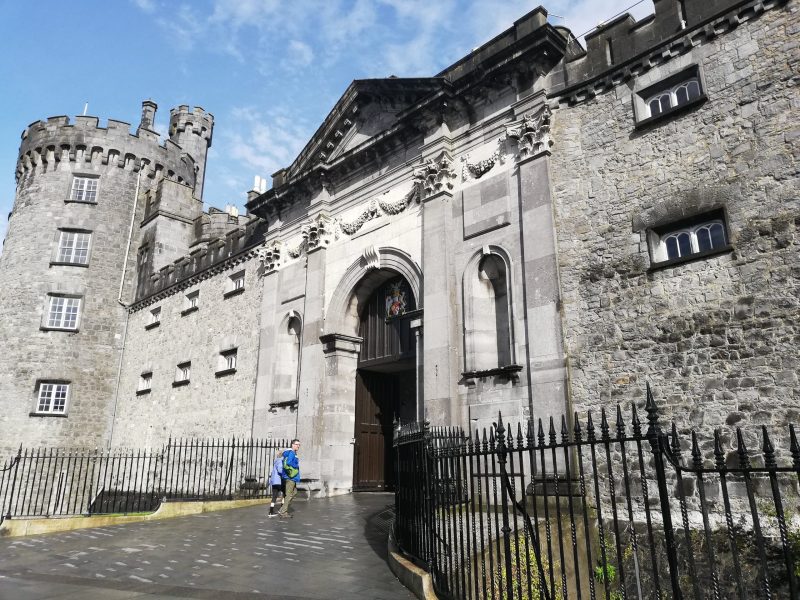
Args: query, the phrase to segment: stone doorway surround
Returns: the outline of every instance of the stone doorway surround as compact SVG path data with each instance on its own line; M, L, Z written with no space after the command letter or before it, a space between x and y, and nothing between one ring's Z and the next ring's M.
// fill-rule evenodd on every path
M407 252L393 247L369 247L345 272L334 291L326 311L324 334L320 336L325 364L325 369L322 384L322 402L336 409L329 412L323 411L322 422L326 435L346 439L350 448L349 473L330 473L338 481L329 483L327 488L352 486L353 444L355 413L356 374L362 339L358 334L360 309L380 285L399 274L406 280L417 303L417 309L422 310L422 270ZM421 317L411 323L416 336L416 404L418 413L422 414L422 346ZM323 460L320 466L323 481L329 477Z

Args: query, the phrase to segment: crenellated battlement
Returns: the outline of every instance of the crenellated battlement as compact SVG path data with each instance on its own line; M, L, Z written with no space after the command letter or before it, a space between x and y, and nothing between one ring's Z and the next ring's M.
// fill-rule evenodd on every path
M593 97L646 72L651 68L689 51L693 48L730 30L770 9L783 5L788 0L709 0L702 2L679 2L671 0L654 0L655 13L638 21L628 13L601 25L585 36L586 46L585 51L567 29L558 28L569 40L568 51L562 68L551 75L551 96L558 96L561 103L574 104Z
M152 179L160 176L194 186L196 169L194 159L173 140L167 138L162 144L157 133L140 128L137 134L132 134L129 123L108 118L107 127L101 127L97 116L77 116L72 124L68 116L55 116L31 124L22 133L16 171L16 181L34 171L45 172L56 170L66 164L98 166L114 166L135 172L142 171Z
M214 118L213 114L206 111L201 107L197 106L191 108L187 105L181 105L170 110L169 133L170 138L175 138L187 132L192 133L206 140L210 147L213 132Z

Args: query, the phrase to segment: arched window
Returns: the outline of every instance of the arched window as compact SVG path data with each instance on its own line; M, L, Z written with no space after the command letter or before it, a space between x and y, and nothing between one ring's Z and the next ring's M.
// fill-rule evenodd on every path
M302 322L299 314L295 311L290 311L278 331L275 347L276 351L274 363L273 402L287 402L298 399L298 376L302 330Z
M672 109L685 105L701 96L701 92L699 82L697 78L693 78L684 81L647 99L646 102L651 117L665 113Z
M468 265L464 277L464 338L466 372L482 372L510 366L514 363L511 300L508 257L503 251L495 247L485 247Z

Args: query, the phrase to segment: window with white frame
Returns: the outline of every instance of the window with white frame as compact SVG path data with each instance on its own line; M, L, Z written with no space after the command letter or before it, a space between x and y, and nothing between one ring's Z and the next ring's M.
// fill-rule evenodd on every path
M152 372L143 372L140 376L137 388L137 392L141 393L145 393L151 391L152 376Z
M81 202L96 202L97 198L98 184L99 179L97 177L75 176L72 181L70 197L71 200Z
M59 235L58 250L56 258L56 262L69 264L84 265L88 264L89 252L91 237L91 233L65 230L61 230Z
M79 297L73 297L50 295L46 323L47 328L72 330L77 329L78 323L81 300Z
M218 364L218 368L216 374L219 375L229 374L235 372L237 367L238 348L231 348L220 353Z
M238 294L244 292L245 288L245 271L241 271L230 276L228 282L225 294L226 297Z
M697 257L707 256L730 248L725 216L721 209L692 218L654 228L650 234L651 253L654 264L681 262Z
M151 309L148 317L148 321L144 328L151 328L156 327L160 325L161 315L161 307L156 307Z
M188 362L179 363L176 368L176 372L174 384L179 384L188 383L190 379L191 373L191 361L186 361Z
M184 308L182 312L184 315L199 309L199 290L196 290L185 295L184 304Z
M692 101L701 97L700 84L698 78L694 77L667 89L659 92L646 100L649 117L654 117L690 103Z
M66 382L41 381L38 385L35 413L43 415L51 414L55 415L60 414L66 414L66 410L69 393L70 384Z
M636 121L638 125L660 120L660 117L676 112L683 108L699 104L706 99L704 81L702 71L699 65L693 65L667 76L655 83L637 91L632 96Z

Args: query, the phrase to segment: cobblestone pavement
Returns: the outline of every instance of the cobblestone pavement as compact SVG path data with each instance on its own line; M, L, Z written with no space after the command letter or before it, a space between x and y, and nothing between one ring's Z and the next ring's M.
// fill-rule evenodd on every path
M294 600L315 599L411 599L415 597L393 576L386 563L386 550L392 494L359 494L293 503L294 519L266 518L266 505L166 520L27 537L0 540L0 600L58 599L62 600L184 598L231 600L258 598Z

